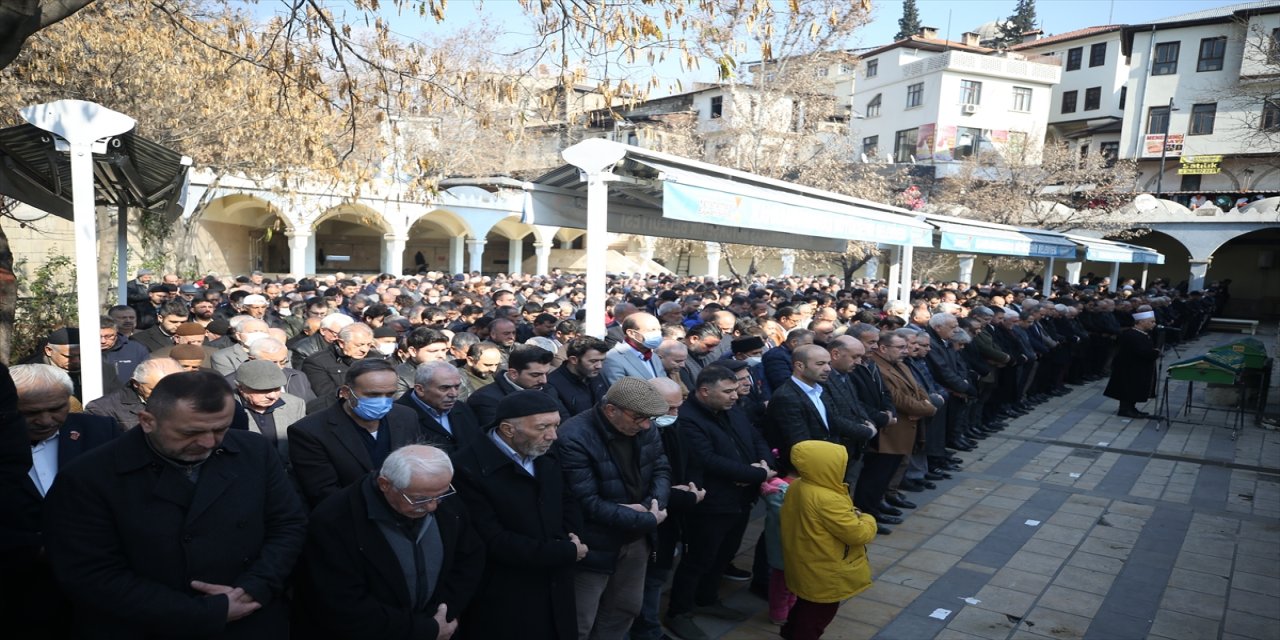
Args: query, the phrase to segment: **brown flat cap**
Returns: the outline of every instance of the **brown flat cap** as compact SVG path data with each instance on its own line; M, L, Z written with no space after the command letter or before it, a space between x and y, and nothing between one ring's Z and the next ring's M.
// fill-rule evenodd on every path
M609 388L604 398L605 402L634 412L642 416L659 416L667 413L669 409L667 402L659 392L645 380L637 377L622 377Z
M197 322L187 322L179 325L175 332L175 335L182 336L190 336L203 335L205 332L205 328Z

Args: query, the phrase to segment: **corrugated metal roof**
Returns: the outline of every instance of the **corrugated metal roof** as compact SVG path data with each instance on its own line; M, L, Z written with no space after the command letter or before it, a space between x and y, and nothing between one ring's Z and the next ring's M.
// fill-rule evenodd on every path
M1160 24L1191 21L1206 20L1232 17L1236 12L1270 8L1280 8L1280 0L1261 0L1227 5L1149 21L1147 24Z

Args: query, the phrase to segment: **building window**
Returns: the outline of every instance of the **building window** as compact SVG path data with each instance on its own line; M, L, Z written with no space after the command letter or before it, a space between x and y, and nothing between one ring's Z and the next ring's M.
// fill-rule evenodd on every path
M878 136L869 136L862 139L862 154L868 158L875 158L878 154Z
M1096 67L1105 65L1107 47L1107 43L1104 42L1091 45L1090 52L1089 67Z
M1127 86L1122 86L1121 89L1119 101L1119 109L1122 110L1125 108L1127 93Z
M839 69L838 73L841 75L848 75L853 73L853 67L846 63L842 63L839 65Z
M895 137L894 161L898 163L905 163L910 162L916 149L917 143L918 129L913 129L915 128L896 132Z
M1202 175L1183 175L1181 178L1180 191L1198 191L1202 188L1201 183Z
M906 106L909 108L921 106L923 102L923 83L918 83L907 86L907 101Z
M1062 95L1061 113L1065 114L1076 112L1077 107L1078 90L1064 91Z
M1147 134L1164 134L1168 132L1170 112L1168 106L1151 107L1149 111L1147 131Z
M1214 123L1216 116L1216 103L1200 104L1193 105L1191 119L1191 124L1188 135L1205 135L1212 134L1214 129Z
M1114 141L1110 142L1101 142L1099 148L1099 154L1104 158L1107 167L1114 166L1118 158L1119 146L1119 141Z
M1032 88L1018 87L1013 87L1013 104L1012 108L1014 111L1027 112L1031 111L1032 105Z
M972 157L977 152L981 142L982 136L982 130L977 128L963 127L958 127L957 132L956 145L953 156L957 158Z
M867 103L865 117L869 118L878 117L881 112L881 94L877 94L874 98Z
M820 77L827 77L829 73L828 67L822 66L817 69L817 75Z
M1152 68L1152 75L1171 75L1176 73L1180 46L1180 42L1157 43L1155 50L1154 62Z
M1066 67L1066 71L1072 71L1080 69L1081 67L1083 52L1083 47L1070 48L1067 52Z
M1200 43L1199 57L1197 64L1197 72L1216 71L1223 69L1223 64L1227 39L1226 37L1203 38Z
M1262 116L1260 122L1260 128L1265 131L1273 131L1280 130L1280 103L1272 101L1265 101L1262 110Z
M977 105L981 104L981 93L982 83L977 81L965 80L961 80L960 95L960 100L961 104L968 104Z
M1100 109L1101 87L1087 88L1085 92L1084 107L1085 111Z
M717 96L710 99L710 118L715 119L723 117L723 96Z
M1270 38L1267 49L1271 63L1274 64L1280 63L1280 28L1276 28L1271 31Z
M876 77L878 74L878 60L870 60L866 62L866 78Z

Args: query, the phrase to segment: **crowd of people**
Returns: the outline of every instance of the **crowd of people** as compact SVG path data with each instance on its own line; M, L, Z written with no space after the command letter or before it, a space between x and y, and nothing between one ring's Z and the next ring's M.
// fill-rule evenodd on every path
M675 276L610 278L606 329L598 338L586 331L582 277L424 273L414 276L270 278L259 272L225 281L213 275L189 282L141 269L129 284L128 304L111 307L98 327L105 395L81 403L81 327L57 327L25 362L0 372L0 567L4 574L3 615L49 637L104 637L590 639L706 638L703 617L742 621L755 614L721 602L722 580L749 581L784 639L819 638L843 602L872 584L865 545L909 517L915 494L938 489L965 464L961 456L1044 401L1105 377L1121 417L1145 417L1138 405L1152 397L1161 345L1196 336L1225 301L1225 295L1091 277L1041 294L1037 283L918 285L907 301L890 300L881 284L820 276L717 281ZM734 563L759 502L766 520L750 566Z

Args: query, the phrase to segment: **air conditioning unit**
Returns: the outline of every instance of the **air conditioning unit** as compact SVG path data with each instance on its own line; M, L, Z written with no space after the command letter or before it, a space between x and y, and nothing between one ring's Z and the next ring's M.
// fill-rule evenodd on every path
M978 105L974 104L962 104L962 113L969 115L974 114L977 112Z

